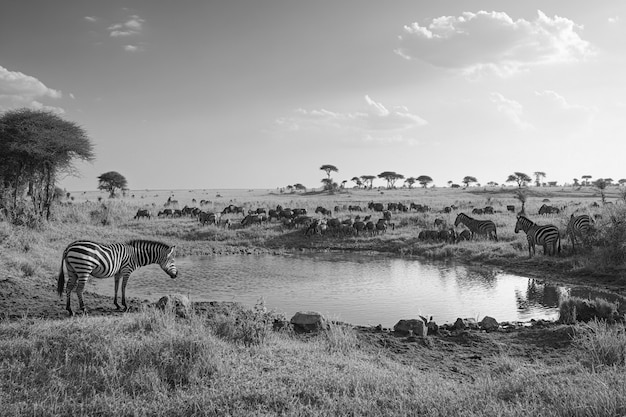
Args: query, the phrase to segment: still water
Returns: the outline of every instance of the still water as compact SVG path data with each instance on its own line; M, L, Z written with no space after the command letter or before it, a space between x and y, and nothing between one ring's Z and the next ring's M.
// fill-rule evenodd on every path
M177 258L178 278L172 280L156 265L141 268L133 273L127 287L127 296L155 301L163 295L174 293L187 294L192 301L235 301L251 306L263 299L267 308L282 312L289 318L297 311L316 310L329 318L355 324L393 326L398 320L432 315L437 323L454 322L457 317L482 319L487 314L501 321L526 321L532 319L554 319L558 317L558 300L573 290L565 287L546 284L525 277L508 274L489 268L470 267L448 262L444 263L358 254L332 253L316 253L285 256L263 255L244 255ZM98 279L90 278L90 289L108 295L113 295L113 279Z

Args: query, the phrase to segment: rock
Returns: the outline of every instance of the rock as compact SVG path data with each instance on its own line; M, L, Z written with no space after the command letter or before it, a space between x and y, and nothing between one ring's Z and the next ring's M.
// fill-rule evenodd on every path
M406 320L400 320L394 327L394 332L402 333L416 336L425 337L427 334L427 328L426 324L423 320L419 319L410 319Z
M296 331L307 332L311 332L316 331L327 328L327 322L325 318L318 312L296 312L290 321Z
M156 304L157 308L164 311L173 311L178 317L187 318L191 316L192 310L192 306L190 300L186 296L178 294L171 294L162 297Z
M490 332L488 331L493 331L498 329L499 327L499 323L494 318L489 316L485 316L481 322L479 323L481 329Z

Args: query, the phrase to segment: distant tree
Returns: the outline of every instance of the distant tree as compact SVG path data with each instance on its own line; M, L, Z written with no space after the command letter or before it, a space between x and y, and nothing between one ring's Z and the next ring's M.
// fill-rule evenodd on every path
M404 183L407 184L408 184L408 188L411 189L413 185L417 180L417 179L413 177L408 177L410 178L405 179Z
M429 184L433 182L433 180L430 176L424 175L420 175L422 176L417 177L417 181L421 184L423 188L426 188L428 185Z
M347 180L343 180L341 183L341 188L345 188L345 184L347 183Z
M527 191L526 189L518 188L515 192L515 198L516 198L520 201L522 205L521 210L519 213L521 215L525 215L525 204L527 200Z
M593 186L599 190L601 196L601 200L603 204L606 204L606 197L605 190L608 184L608 183L605 179L599 178L593 182Z
M590 182L589 180L593 177L590 175L584 175L581 177L583 180L583 185L587 186L591 183Z
M376 176L370 175L364 175L360 177L362 179L364 186L365 188L369 182L369 189L372 189L373 187L373 182L375 178L376 180Z
M327 174L327 176L330 180L330 173L333 172L338 172L338 169L333 165L325 164L320 167L320 170L322 170L326 172Z
M101 174L98 178L99 182L98 187L99 190L109 191L109 198L114 198L118 190L122 190L122 191L127 189L127 181L125 177L119 173L115 171L112 171Z
M546 173L537 171L538 172L534 172L533 174L535 178L535 183L537 187L541 186L541 179L546 177Z
M462 181L465 185L466 189L471 183L476 183L479 181L475 178L477 177L469 176L465 176Z
M295 183L293 187L297 190L304 191L306 191L306 187L300 183Z
M321 181L323 185L323 189L326 191L334 191L338 189L338 184L335 182L333 182L332 178L325 178L321 180Z
M494 187L498 186L499 184L493 181L491 181L487 183L487 186Z
M360 178L355 176L355 177L352 178L351 181L354 182L357 187L360 188L363 184Z
M55 196L56 182L61 174L72 175L76 172L72 162L76 160L90 161L94 159L93 146L85 131L75 123L67 121L52 112L24 108L6 112L0 116L0 192L0 206L5 208L15 222L19 212L23 212L26 207L25 194L29 197L35 216L40 219L49 219L51 206Z
M450 183L450 188L460 188L461 186L459 184L453 183L451 185Z
M384 171L378 175L378 177L386 180L387 182L387 189L391 189L395 187L395 182L400 179L404 179L404 176L395 172L391 171Z
M604 180L607 184L609 186L613 185L613 181L615 181L611 178L604 178Z
M447 182L448 186L450 186L454 183L452 182L454 181L450 180L448 181Z
M580 186L579 180L576 178L574 178L573 181L573 186L578 187Z
M514 174L508 176L506 182L515 182L518 184L518 188L522 188L521 187L526 185L527 183L531 181L531 179L527 174L519 172L515 172Z
M618 180L619 185L620 185L624 186L622 185L626 184L626 179L622 179Z

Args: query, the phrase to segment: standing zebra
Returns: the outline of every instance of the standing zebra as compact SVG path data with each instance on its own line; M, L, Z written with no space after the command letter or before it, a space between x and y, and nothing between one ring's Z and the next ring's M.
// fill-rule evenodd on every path
M558 253L561 250L559 229L553 225L537 225L529 219L523 216L518 216L515 228L515 234L522 230L526 233L529 247L529 259L535 254L535 244L543 245L544 255L556 255L557 251L557 243L558 245Z
M468 216L463 213L458 214L454 223L455 227L462 223L470 230L471 234L471 238L473 239L475 234L479 234L488 236L489 238L493 238L497 241L496 225L493 221L489 220L478 220Z
M591 216L585 214L576 216L572 213L569 222L567 226L566 233L569 237L572 244L572 248L575 252L576 236L580 237L581 241L583 241L591 228L592 222Z
M82 296L83 289L88 280L90 275L99 278L115 277L115 286L114 303L118 310L121 309L117 301L117 296L120 280L122 280L122 289L121 293L123 310L127 309L125 294L126 285L131 273L140 267L157 263L172 278L176 278L177 270L173 254L175 247L158 242L143 240L135 240L125 243L101 244L90 241L84 240L71 243L64 251L57 286L58 293L61 298L65 284L64 267L67 271L68 281L66 288L66 309L71 316L73 313L70 304L70 295L75 286L81 310L86 311Z

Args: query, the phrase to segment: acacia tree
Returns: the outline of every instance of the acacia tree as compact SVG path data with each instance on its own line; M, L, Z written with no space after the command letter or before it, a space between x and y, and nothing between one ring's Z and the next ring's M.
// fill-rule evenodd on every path
M537 187L541 186L541 179L546 177L546 173L537 171L532 174L535 176L535 182Z
M355 176L350 180L355 183L355 184L359 189L363 184L360 178Z
M417 181L421 184L423 188L426 188L428 184L433 182L433 180L430 176L424 175L420 175L422 176L417 177Z
M590 182L589 180L593 177L590 175L584 175L581 177L583 180L583 185L587 186L588 184L589 186Z
M518 184L518 188L522 188L521 187L526 185L527 183L531 181L531 179L527 174L519 172L515 172L514 174L509 175L506 181L507 182L515 182Z
M15 222L18 215L24 208L24 194L28 187L27 195L30 199L35 217L49 219L51 206L55 196L56 182L61 174L71 175L76 173L73 163L75 159L89 161L94 159L93 146L85 131L75 123L67 121L52 112L22 108L4 113L0 118L0 185L11 195L8 199L0 195L0 205L5 207Z
M109 193L109 198L114 198L116 194L117 190L127 190L127 181L125 177L119 173L115 171L110 171L100 175L98 178L99 182L98 189L110 192Z
M395 182L399 179L404 179L404 176L395 172L391 171L384 171L378 175L378 177L386 180L387 182L387 188L390 189L394 188L395 184Z
M475 178L477 177L469 176L465 176L462 181L465 185L465 189L466 188L472 183L476 183L479 181Z
M326 171L328 179L330 179L330 173L333 172L338 172L338 169L333 165L325 164L320 167L320 170Z
M367 184L369 183L369 189L372 189L373 187L373 181L376 177L377 176L369 175L364 175L360 177L363 182L365 188L367 188Z
M601 200L603 204L606 204L606 197L605 190L607 186L609 184L605 179L599 178L593 182L593 186L597 188L599 191L601 196Z
M413 177L408 177L410 178L405 179L404 183L407 184L408 184L408 188L411 189L414 183L415 184L416 181L417 183L417 179Z

